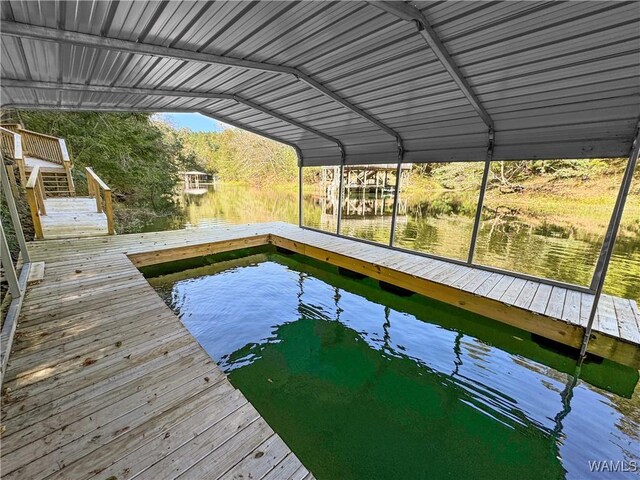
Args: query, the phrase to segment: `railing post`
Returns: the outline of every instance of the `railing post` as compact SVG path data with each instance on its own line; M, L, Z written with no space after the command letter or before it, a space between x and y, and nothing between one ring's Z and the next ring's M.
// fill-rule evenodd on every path
M89 192L96 198L96 209L98 213L105 213L107 220L108 233L111 235L115 234L112 205L112 194L111 190L93 171L90 167L86 167L86 175ZM104 209L103 211L102 198L102 190L104 193Z
M594 321L597 311L598 305L602 292L613 250L616 238L620 225L626 201L631 185L636 167L638 163L638 158L640 151L640 121L637 128L630 156L625 171L602 247L601 252L596 265L596 270L592 282L591 287L594 291L594 298L583 340L580 353L581 359L585 356L592 330Z
M69 195L75 195L75 187L71 171L72 166L70 157L67 149L65 140L61 138L58 140L58 144L60 155L61 155L62 163L66 173L69 190Z
M0 173L1 177L1 184L4 191L6 200L10 215L13 227L15 232L22 256L23 263L27 263L30 262L30 258L23 231L16 205L15 200L11 193L11 189L8 187L10 182L6 171L4 167Z
M99 186L96 186L95 191L95 195L97 212L99 213L103 213L102 198L101 190Z
M37 180L38 197L40 201L40 205L39 209L41 215L47 215L46 207L45 202L46 198L46 194L42 177L38 171Z
M43 239L43 233L40 218L40 209L38 205L39 201L38 200L39 192L37 178L39 174L40 167L36 166L31 173L29 179L25 185L25 189L33 224L34 224L35 236L36 239ZM44 210L44 202L42 199L42 207Z
M113 219L112 204L112 196L110 190L105 190L104 194L105 208L105 212L107 217L108 235L114 235L115 231Z
M491 164L493 157L495 139L494 132L491 128L488 133L489 137L483 173L474 222L468 255L467 263L472 264L473 262L481 218L482 214L484 199L488 182Z
M26 175L26 171L24 159L20 159L18 162L18 167L21 185L26 185L27 179Z

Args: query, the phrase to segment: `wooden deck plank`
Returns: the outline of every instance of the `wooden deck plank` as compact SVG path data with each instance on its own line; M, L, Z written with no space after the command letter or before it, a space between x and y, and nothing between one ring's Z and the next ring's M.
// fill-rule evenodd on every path
M567 295L567 289L562 287L553 286L545 312L544 311L545 315L555 318L561 318L564 307L566 295Z
M473 292L475 294L480 296L484 296L488 294L502 279L505 275L498 273L494 272L489 275Z
M594 294L582 293L581 298L580 321L581 326L586 328L588 324L589 317L593 306ZM599 322L598 320L597 311L594 321L593 328L598 329L597 327Z
M66 362L74 365L78 358L91 358L97 361L105 353L115 353L124 345L130 345L135 342L167 333L171 333L174 329L174 325L167 325L168 316L165 309L158 308L156 313L150 311L141 319L137 313L126 312L110 326L113 328L100 331L85 331L83 337L70 341L62 339L58 342L37 345L26 353L12 356L12 366L21 371L21 378L32 373L40 372L44 369L56 367L58 372L62 371L60 366ZM126 327L120 321L127 319ZM46 352L42 352L42 348L47 348Z
M540 284L534 296L529 309L534 312L541 314L544 314L547 309L552 290L552 286L545 284Z
M198 459L182 456L174 462L186 465L192 464L178 476L164 477L167 478L208 478L217 479L247 456L247 450L252 451L273 435L273 431L262 418L258 419L239 431L235 429L236 433L223 443L219 445L215 442L209 442L205 445L206 455ZM149 476L144 472L140 479L154 479L159 477Z
M573 290L567 290L565 301L563 308L562 315L562 319L576 325L580 325L580 321L581 299L582 296L580 292Z
M99 309L94 309L83 313L65 317L61 320L55 320L50 323L31 326L21 330L21 334L13 344L13 354L18 358L22 355L42 349L44 344L48 344L46 348L65 344L69 341L67 332L62 329L73 325L74 334L82 332L88 334L109 329L117 330L121 327L125 329L139 322L139 318L148 315L155 315L163 310L156 305L148 304L133 307L127 302L112 306L106 305ZM84 336L74 341L80 343L93 341L90 337ZM131 318L118 318L118 315L129 313Z
M297 478L302 479L308 472L305 467L299 465L296 458L289 454L288 454L269 472L260 479L263 480L281 480L285 479L290 480Z
M640 331L631 305L631 301L627 299L612 297L615 311L618 322L620 334L622 338L636 343L640 343Z
M463 291L473 292L493 274L493 273L486 270L479 270L477 275L472 278L470 278L468 282L462 284L460 287Z
M104 390L100 395L86 396L78 396L78 401L58 404L44 411L37 418L33 418L37 412L33 411L30 415L9 418L5 425L6 431L2 438L6 441L7 449L6 453L13 449L17 449L31 442L47 435L88 415L131 395L131 392L167 377L175 374L177 370L183 370L197 368L199 364L206 364L202 357L197 355L185 356L172 358L169 363L165 363L161 366L151 364L148 370L124 383L115 383Z
M463 286L469 284L473 280L483 273L483 271L478 269L471 269L468 273L452 282L451 281L451 286L462 289Z
M24 429L66 410L70 409L89 401L97 401L98 397L106 396L108 392L134 381L146 373L155 371L161 368L165 368L166 362L181 361L187 357L196 361L203 361L201 350L191 343L170 352L162 357L158 356L148 361L132 366L128 369L118 372L109 377L97 380L93 383L88 384L69 392L62 396L44 403L34 402L28 404L22 399L6 407L4 423L8 433ZM186 363L184 368L188 368L191 363Z
M287 456L289 450L286 445L278 436L274 435L257 447L234 466L218 478L226 480L251 479L261 479L267 474Z
M122 473L134 464L141 474L171 453L166 447L173 433L173 446L185 454L192 446L194 427L213 427L243 408L250 413L250 422L263 422L256 411L229 382L125 255L123 248L130 249L132 244L144 253L150 246L138 237L137 241L114 242L91 239L85 243L69 245L67 252L44 245L33 252L48 259L46 273L41 283L30 288L27 294L15 350L11 356L5 386L8 392L2 406L4 431L2 455L3 478L89 478L104 470ZM268 426L264 429L272 443L269 451L278 451L278 456L252 460L250 470L266 473L286 457L297 472L307 470ZM155 245L182 248L185 236L172 234L172 241L158 242L158 235L152 235ZM233 451L242 456L229 469L253 452L254 448L242 439ZM215 459L210 445L201 456ZM236 418L229 434L238 435ZM232 240L234 236L228 233L221 237ZM166 478L164 471L157 478ZM215 395L206 393L218 389Z
M55 450L35 451L28 445L28 452L19 455L15 454L3 456L3 478L29 478L35 480L61 472L65 466L93 452L129 430L137 427L148 420L165 412L184 402L188 402L192 397L211 386L199 377L184 384L176 379L176 384L170 384L156 396L151 395L145 402L124 414L113 419L108 419L101 423L100 418L96 422L100 429L99 433L93 434L95 428L90 416L88 422L78 426L79 431L72 431L69 435L76 438L71 443L67 443L63 440L57 444ZM66 440L67 430L61 432L58 436ZM46 445L44 441L33 443L39 445ZM62 478L69 478L66 471Z
M429 275L428 278L433 281L441 283L447 282L447 279L454 277L462 270L467 267L459 266L461 265L450 264L446 268L435 274Z
M528 309L532 302L539 286L540 283L530 280L525 283L523 288L514 303L515 306L525 309Z
M613 299L611 296L602 294L597 308L599 322L597 330L617 337L620 336L620 329L616 315Z
M510 286L506 289L504 293L499 299L501 302L509 304L514 304L524 287L527 282L526 280L518 278L513 280Z
M227 385L221 372L212 364L201 364L187 372L178 372L162 373L156 382L151 379L138 380L134 394L129 394L113 403L91 412L84 417L74 416L67 418L68 422L38 438L34 436L31 441L17 448L10 444L11 451L2 452L8 454L3 461L3 468L9 472L32 463L22 474L34 478L40 470L36 470L39 463L44 469L46 464L55 463L52 459L57 455L55 451L64 448L67 463L81 457L106 439L109 433L117 434L124 428L132 428L152 411L144 409L153 404L159 408L170 408L171 402L178 394L186 400L191 391L196 392L198 387L205 383L202 377L210 375L214 384L221 383L221 389ZM16 437L21 437L19 432Z
M179 416L175 416L170 420L163 417L157 427L148 423L143 435L130 435L111 445L109 455L98 459L92 458L87 461L91 462L98 461L98 465L107 467L100 474L104 477L129 478L139 474L150 468L162 472L162 466L154 466L166 457L184 446L207 431L214 429L218 432L225 430L230 436L232 427L242 428L258 418L258 413L239 392L235 391L230 394L218 394L214 396L210 394L206 397L216 408L208 409L201 401L198 409L192 409ZM291 454L298 466L302 466L295 456ZM114 458L118 459L110 465L106 463ZM138 449L130 449L134 441ZM155 436L148 435L152 428Z
M503 275L493 288L488 292L486 296L495 300L499 300L513 283L516 280L513 276Z

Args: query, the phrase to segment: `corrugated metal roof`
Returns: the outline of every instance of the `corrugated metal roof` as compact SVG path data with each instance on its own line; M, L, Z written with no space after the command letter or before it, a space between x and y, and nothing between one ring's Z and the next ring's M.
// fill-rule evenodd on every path
M312 132L334 138L345 147L347 163L388 163L398 161L398 136L404 146L405 162L485 160L489 128L450 73L416 28L416 24L366 2L133 1L2 1L2 78L22 81L2 88L2 103L38 108L200 111L299 147L306 164L337 164L342 160L337 144ZM428 22L468 86L495 125L494 159L570 158L628 155L640 112L640 4L636 1L525 1L428 1L410 3ZM182 51L197 52L295 69L311 79L299 81L293 74L193 60L183 56L142 53L104 45L111 38ZM235 94L275 113L270 115L233 100L140 94L136 89ZM48 27L47 35L65 31L92 35L88 44L78 37L45 40L29 26ZM91 92L92 85L130 88L132 93ZM64 84L87 85L85 92L64 90Z

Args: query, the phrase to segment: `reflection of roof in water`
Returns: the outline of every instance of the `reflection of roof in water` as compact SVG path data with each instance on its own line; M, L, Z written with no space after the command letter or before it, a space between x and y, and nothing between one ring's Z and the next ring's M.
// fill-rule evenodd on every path
M181 172L180 175L198 175L205 176L209 175L205 172L193 171L189 171L185 172Z

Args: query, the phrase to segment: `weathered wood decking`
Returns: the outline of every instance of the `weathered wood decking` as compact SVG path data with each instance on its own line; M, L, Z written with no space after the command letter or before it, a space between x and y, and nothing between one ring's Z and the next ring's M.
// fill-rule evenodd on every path
M70 240L68 245L77 244L83 258L65 249L63 242L32 243L33 254L46 260L44 280L28 290L3 386L1 467L3 479L51 479L202 478L309 479L313 477L240 392L235 389L123 252L132 237L120 236L110 248L100 249L105 237L88 240Z
M209 252L233 249L240 239L242 245L259 245L269 242L409 289L574 347L580 346L594 295L561 287L525 280L508 275L450 263L304 229L282 222L270 223L202 229L115 236L92 239L75 239L33 243L31 248L33 261L50 259L52 255L60 259L91 259L94 255L127 254L137 266L203 255ZM599 307L589 351L598 355L632 366L640 366L640 314L636 301L603 295Z
M592 295L419 256L307 230L283 223L261 224L30 243L31 260L47 262L43 282L28 289L4 386L7 390L3 404L2 469L3 478L153 478L256 478L312 478L305 468L239 392L235 390L135 267L270 243L377 278L573 346L580 344ZM640 319L635 302L605 296L598 312L598 320L589 351L638 368L640 364Z

